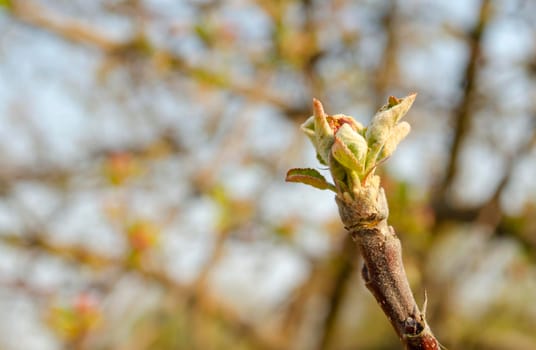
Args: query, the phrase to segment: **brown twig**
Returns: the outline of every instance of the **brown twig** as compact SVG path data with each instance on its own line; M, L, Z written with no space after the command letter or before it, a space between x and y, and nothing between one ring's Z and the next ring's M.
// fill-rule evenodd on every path
M386 42L380 62L374 73L374 81L373 81L375 96L375 105L380 105L386 96L384 96L392 82L397 80L398 74L397 54L399 45L398 40L397 11L396 1L390 1L389 5L382 17L382 22L386 38Z
M343 196L337 195L336 199L342 221L354 240L360 248L364 261L362 275L367 287L374 296L407 350L430 350L439 349L439 343L432 333L425 319L425 310L421 311L417 305L410 288L402 261L402 248L393 228L387 224L388 210L387 203L383 189L380 188L374 205L363 206L360 198L349 200Z
M450 149L450 156L448 160L444 177L437 191L434 202L438 212L441 212L440 208L444 206L448 206L447 193L454 180L459 171L459 157L461 153L463 143L470 130L472 107L474 99L478 76L478 68L481 57L481 42L490 17L492 6L491 1L487 0L483 0L481 5L477 22L469 35L470 43L470 53L463 77L463 95L459 103L455 108L454 113L455 114L453 138Z
M374 174L374 169L393 153L399 143L409 133L409 124L400 121L414 102L416 93L399 99L390 96L387 104L383 106L373 118L364 135L358 132L364 127L345 115L327 115L320 101L313 99L313 116L302 125L302 129L311 140L321 162L328 163L332 179L335 185L331 184L315 169L291 169L287 174L286 181L304 183L320 189L330 189L336 193L335 199L338 206L340 219L360 248L364 260L363 277L367 286L391 323L406 349L412 350L423 349L433 350L439 348L439 343L432 333L425 319L425 311L421 312L415 301L403 266L401 245L392 227L386 224L389 212L384 190L380 185L380 177Z
M44 28L51 32L56 34L72 42L88 44L106 52L113 51L122 45L120 41L108 39L105 34L87 26L71 20L67 20L56 15L34 2L23 0L23 1L14 1L12 13L13 17L18 19L23 22L40 28Z
M328 349L336 329L338 316L343 304L346 289L351 279L358 257L358 250L351 238L348 234L343 241L342 252L336 255L336 270L332 277L332 286L328 298L328 309L323 323L322 332L318 345L318 350Z
M482 0L477 20L473 28L467 35L470 51L463 77L463 93L458 104L453 110L454 116L453 135L444 176L433 194L432 204L435 216L435 223L432 229L431 241L437 239L442 224L448 220L463 222L472 222L479 216L480 208L457 208L448 201L448 193L459 171L459 160L463 144L469 133L473 112L472 108L474 101L478 79L479 65L481 57L481 45L484 33L488 25L492 7L491 0ZM434 320L441 320L450 301L448 292L442 298L431 304L431 314ZM429 287L434 285L432 276L424 275L425 282Z

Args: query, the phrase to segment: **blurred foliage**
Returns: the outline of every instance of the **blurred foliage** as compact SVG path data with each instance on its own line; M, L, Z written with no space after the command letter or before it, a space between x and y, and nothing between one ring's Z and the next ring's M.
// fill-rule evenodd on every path
M343 0L328 2L301 0L267 1L21 0L0 2L0 183L0 349L394 349L400 343L360 279L360 255L344 232L330 191L314 191L283 182L286 170L294 165L310 167L318 163L299 127L312 113L311 98L321 99L328 114L348 113L364 125L388 96L419 95L406 118L413 130L380 171L390 207L390 222L402 240L407 273L419 303L428 298L427 318L439 339L448 349L536 349L536 309L531 301L536 292L536 234L535 129L536 5L530 1L487 1L448 2ZM293 174L326 189L325 168Z
M108 156L105 161L104 168L105 175L112 185L121 185L130 177L134 176L139 170L139 166L130 154L126 154L116 153Z
M50 327L62 338L71 343L75 343L81 340L89 333L97 328L101 320L102 314L95 300L89 294L81 294L69 305L62 306L58 305L51 307L47 321Z

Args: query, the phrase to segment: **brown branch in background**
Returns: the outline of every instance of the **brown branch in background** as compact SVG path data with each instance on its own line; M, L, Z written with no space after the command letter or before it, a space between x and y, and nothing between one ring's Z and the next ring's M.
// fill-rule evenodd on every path
M95 268L120 268L126 271L132 271L144 278L160 285L172 293L182 297L192 294L192 286L183 285L171 278L164 271L140 264L134 265L123 259L100 255L84 248L57 244L50 241L43 237L34 235L27 237L9 234L1 234L0 240L5 244L13 247L41 251L47 254ZM257 349L283 349L283 346L279 344L277 339L268 334L261 334L253 325L246 321L234 310L211 295L208 291L204 290L204 297L200 298L199 311L212 318L223 321L228 328L234 332L236 336L243 336Z
M452 220L463 222L475 220L479 213L479 208L467 208L461 209L454 206L449 202L449 191L459 171L459 160L462 150L463 143L469 134L472 120L474 100L476 96L476 89L478 82L478 74L481 62L481 50L482 40L491 16L492 4L490 0L482 0L480 6L478 17L474 26L468 33L469 54L462 78L463 90L459 102L453 110L454 121L453 128L453 137L443 179L437 186L433 194L432 201L435 217L435 222L431 230L431 245L438 238L441 226L446 220ZM445 319L451 300L449 293L444 293L441 298L434 298L430 304L431 323L438 324ZM439 291L449 287L437 282L432 275L424 274L423 281L431 291ZM431 259L422 259L424 264Z
M442 207L441 218L455 221L458 223L474 223L484 225L489 228L488 234L498 236L503 234L515 238L522 246L526 247L527 255L534 259L536 256L533 252L536 247L536 241L531 237L534 235L528 235L518 230L508 227L509 218L505 216L500 204L500 199L511 179L513 175L516 163L533 149L536 142L536 132L533 132L531 136L526 141L522 143L514 153L507 158L505 168L505 172L502 177L490 198L480 206L468 208L455 208L447 206ZM430 306L431 322L438 323L444 319L445 314L449 311L452 301L449 293L444 293L443 297L432 300ZM442 290L447 287L442 283L438 283L433 276L424 275L425 283L431 290ZM461 273L456 276L456 280L449 279L448 284L452 286L466 280L467 276ZM437 223L433 231L438 232L440 222ZM433 234L432 239L437 239L438 234Z
M455 178L459 171L459 159L462 149L462 145L470 130L472 112L472 106L474 101L478 77L478 73L481 57L481 48L483 36L491 16L492 4L490 0L482 0L477 22L469 35L469 42L470 52L467 65L464 72L463 79L463 94L458 105L454 108L454 127L453 138L450 149L450 156L448 160L444 177L435 194L434 206L438 208L437 212L441 213L441 207L448 206L447 194ZM439 216L437 220L441 221L443 219Z
M382 18L382 23L386 37L386 42L381 59L380 63L373 74L374 78L373 82L375 95L375 105L381 105L384 100L385 100L388 87L394 82L398 80L398 59L397 55L398 49L398 42L397 38L398 28L396 24L397 20L397 8L396 1L391 0L387 9Z
M307 45L302 58L304 62L302 69L302 73L307 80L312 96L320 96L324 89L323 87L322 80L318 74L316 74L316 64L318 61L324 54L323 50L319 47L318 38L318 31L317 24L314 17L314 5L312 0L301 0L304 9L305 19L301 32L301 36L306 43L301 45Z
M99 33L95 28L91 28L82 24L59 17L55 15L42 6L32 1L22 0L18 0L13 2L12 16L16 17L21 21L34 26L45 29L75 43L82 43L94 46L105 52L109 52L121 46L120 42L112 40L105 36L104 33Z
M225 243L229 233L229 230L220 230L216 235L216 241L212 252L208 260L203 267L198 275L191 288L191 292L187 296L187 309L189 321L189 326L193 342L195 348L206 348L204 330L202 314L198 311L206 301L202 299L207 297L206 291L211 273L223 256Z
M504 174L491 197L478 211L477 222L484 223L494 228L495 229L500 224L503 214L500 204L500 198L506 187L510 182L513 175L516 164L518 161L531 152L536 144L536 131L533 131L531 136L526 141L521 144L516 152L507 158ZM536 122L536 117L532 119Z
M530 153L536 144L536 132L533 132L531 137L519 147L517 151L506 159L505 172L502 177L497 186L488 200L482 204L474 207L464 208L456 208L448 206L441 207L437 214L441 218L445 218L462 223L472 222L476 221L480 223L489 225L493 227L502 226L503 214L499 204L500 198L506 187L510 182L512 178L516 163L522 158Z
M336 256L334 257L335 261L334 271L331 276L332 285L329 293L327 297L328 305L326 315L321 330L321 334L317 348L319 350L328 349L337 328L337 320L344 301L346 290L359 257L357 248L350 235L346 235L342 245L341 252L337 252Z
M298 286L290 295L286 304L286 310L280 325L280 331L281 337L287 341L287 346L284 348L293 348L293 342L298 341L298 335L302 327L307 316L308 304L313 296L317 293L318 286L323 283L324 272L321 265L322 261L313 261L311 264L311 270L307 279Z
M22 0L16 2L11 13L12 18L29 25L45 30L71 42L91 46L105 53L112 62L117 61L123 62L130 57L143 57L155 60L165 60L170 67L217 89L226 89L255 101L267 102L281 109L285 115L293 117L304 111L301 106L296 107L285 98L274 93L263 87L257 80L253 79L254 85L248 83L238 82L227 78L225 72L219 72L207 67L191 65L172 51L154 47L142 32L125 41L110 39L106 34L89 25L82 24L74 20L66 18L44 8L33 1ZM113 63L108 64L112 66L117 66Z

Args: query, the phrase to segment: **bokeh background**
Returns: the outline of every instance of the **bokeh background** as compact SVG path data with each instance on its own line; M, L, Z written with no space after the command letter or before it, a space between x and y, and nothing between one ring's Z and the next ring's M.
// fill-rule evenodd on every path
M419 304L427 298L427 317L439 340L450 349L536 349L536 2L528 0L497 1L247 0L0 0L0 349L399 349L399 340L360 279L360 257L340 224L332 194L283 181L289 167L320 167L299 126L311 113L311 97L320 98L329 114L344 113L366 123L390 95L420 94L407 117L413 130L381 171L391 210L390 220L402 240L407 273Z

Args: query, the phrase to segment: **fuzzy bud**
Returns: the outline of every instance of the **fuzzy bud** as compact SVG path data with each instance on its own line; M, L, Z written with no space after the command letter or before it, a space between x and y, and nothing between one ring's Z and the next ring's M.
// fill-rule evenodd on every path
M389 157L396 149L398 145L409 133L411 128L409 123L405 122L401 122L395 126L392 130L388 140L386 141L378 158L380 160Z
M335 141L332 147L332 155L338 162L347 168L361 173L364 167L364 162L368 147L367 143L363 136L353 129L350 124L343 124L336 133Z

